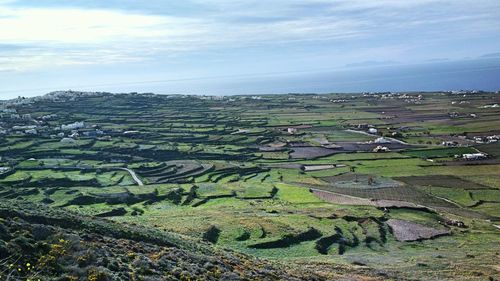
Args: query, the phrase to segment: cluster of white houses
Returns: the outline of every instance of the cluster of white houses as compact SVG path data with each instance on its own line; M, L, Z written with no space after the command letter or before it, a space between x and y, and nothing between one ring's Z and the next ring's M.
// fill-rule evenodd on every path
M473 137L474 142L479 143L495 143L500 141L500 135L492 135L488 136L477 136Z
M34 118L29 114L19 114L15 108L0 108L0 134L6 135L7 134L23 135L42 136L54 138L61 138L62 143L69 143L80 136L89 137L99 137L103 135L103 131L99 130L97 126L86 126L85 122L79 121L54 127L49 125L48 121L52 121L58 118L58 114L50 114L35 118Z
M462 154L462 158L466 160L478 160L487 159L488 157L489 156L485 153L480 152L476 153L472 153Z
M74 130L81 129L85 127L85 125L83 121L79 122L76 122L68 124L64 124L60 126L61 130L66 131L70 130Z

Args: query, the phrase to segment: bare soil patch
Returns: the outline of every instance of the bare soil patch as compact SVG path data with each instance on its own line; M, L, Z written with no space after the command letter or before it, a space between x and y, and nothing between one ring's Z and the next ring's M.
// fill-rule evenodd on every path
M293 149L290 155L292 159L313 159L321 157L328 156L333 154L342 152L342 151L331 149L320 147L314 147L308 146L310 147L293 147Z
M451 188L474 189L491 189L491 187L470 181L455 176L449 175L430 175L428 176L420 176L400 177L396 179L405 183L409 185L416 186L435 186Z
M412 222L407 221L403 220L394 219L390 219L386 222L390 227L394 235L398 241L406 242L411 241L417 241L435 238L440 236L452 234L449 229L439 229L426 226Z
M320 178L335 187L342 188L349 188L370 189L383 188L394 187L398 187L403 185L402 183L389 178L379 177L374 175L362 174L349 173L345 173L340 175Z

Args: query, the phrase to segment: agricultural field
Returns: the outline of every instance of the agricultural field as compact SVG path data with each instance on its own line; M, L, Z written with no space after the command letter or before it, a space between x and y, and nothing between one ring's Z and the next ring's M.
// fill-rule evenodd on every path
M483 106L500 102L500 95L493 93L455 95L451 93L305 94L218 97L202 96L58 92L35 98L0 102L1 110L14 110L25 118L16 119L2 113L0 124L5 131L0 138L0 262L26 263L25 257L9 260L19 248L31 258L40 260L52 253L40 248L38 256L29 252L43 242L62 247L66 245L50 235L15 234L19 228L38 229L42 225L62 237L77 237L84 244L118 243L117 249L105 248L106 254L131 252L134 243L143 243L140 256L129 256L136 266L127 269L121 261L105 271L119 280L123 274L138 276L138 280L156 280L161 262L172 265L174 278L182 279L182 264L197 268L197 259L208 266L197 269L203 280L236 280L230 272L238 268L236 277L257 280L500 280L499 254L500 240L500 108ZM179 256L166 261L153 259L154 251L170 251L166 247L175 248ZM26 133L22 126L35 126L36 134ZM213 256L221 257L227 263L216 265ZM66 250L78 256L76 247ZM183 275L184 281L195 277Z

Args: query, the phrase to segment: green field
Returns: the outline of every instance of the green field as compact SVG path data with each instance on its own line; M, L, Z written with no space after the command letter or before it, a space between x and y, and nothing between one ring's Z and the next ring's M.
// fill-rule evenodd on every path
M458 111L465 114L473 109L452 107L453 95L446 93L425 93L416 104L417 94L390 99L377 95L267 95L257 99L241 96L214 98L103 93L53 101L44 99L24 105L15 105L17 111L35 116L56 113L58 117L49 121L1 120L5 126L42 124L37 136L10 133L0 136L0 166L5 168L0 175L0 198L53 210L43 214L64 212L88 220L87 229L109 228L108 223L164 233L185 238L186 244L236 253L245 257L260 258L287 271L305 268L322 276L323 280L354 280L490 280L499 279L498 261L500 208L499 143L478 144L473 136L498 134L500 118L490 118L500 110L492 108L476 119L447 119L445 112ZM85 128L78 129L73 143L61 142L60 132L67 138L71 132L61 132L56 126L85 120ZM478 112L482 103L500 102L498 95L489 92L460 98L471 100ZM479 152L488 153L488 158L468 161L462 159L462 154ZM65 220L43 220L64 225L74 226ZM455 141L455 147L444 147L442 141ZM375 152L378 145L387 146L388 152ZM378 137L385 137L388 142L374 143ZM367 134L368 128L377 128L377 133ZM411 237L405 241L398 233ZM341 98L343 103L329 102Z

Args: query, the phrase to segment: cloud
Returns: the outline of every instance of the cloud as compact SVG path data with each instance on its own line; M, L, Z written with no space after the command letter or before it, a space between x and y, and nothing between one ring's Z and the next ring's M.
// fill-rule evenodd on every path
M491 53L485 54L480 56L480 58L500 58L500 52L494 52L496 53Z
M179 36L194 35L198 32L189 25L196 21L182 19L147 15L129 14L117 11L101 10L61 9L34 8L30 9L12 9L0 8L0 13L6 17L0 19L0 41L21 43L30 42L46 42L82 44L109 43L133 39L142 40L161 37L165 38Z
M238 18L240 24L235 24L235 19L211 17L204 18L143 14L138 14L121 10L99 9L58 8L47 7L27 8L0 6L0 41L13 46L25 46L20 49L11 49L7 56L0 59L0 68L30 69L37 66L41 68L50 65L60 65L94 63L109 63L149 59L156 54L167 56L180 52L221 47L235 47L284 42L297 42L317 39L324 40L335 38L345 38L354 36L357 23L347 20L335 20L319 18L277 18L270 20L266 17L256 17Z
M2 52L7 52L17 50L23 49L24 47L19 45L11 44L4 44L0 43L0 54L1 56Z
M378 61L368 60L370 61L365 61L353 63L346 64L345 66L348 67L366 67L381 66L385 66L399 64L399 62L390 60L384 61Z
M4 7L0 7L0 38L0 42L7 42L0 47L0 51L5 54L0 60L0 68L12 68L19 69L41 67L51 64L62 65L66 64L97 63L134 60L156 48L167 50L185 49L190 38L195 38L205 32L199 20L164 16L145 15L125 13L121 11L106 10L62 8L58 9L47 8L11 9Z
M15 69L19 71L58 65L87 64L107 64L129 62L153 61L161 57L173 57L188 53L214 52L229 53L238 48L268 47L269 53L279 49L307 45L311 52L327 46L332 50L328 55L354 58L365 54L356 61L371 60L368 55L378 55L395 45L399 47L393 53L384 52L387 57L376 57L376 61L399 60L390 56L403 55L424 44L436 41L469 36L489 36L500 30L500 21L494 12L500 8L500 2L493 0L467 0L459 1L429 0L380 0L376 1L356 0L305 1L293 0L262 1L258 0L188 0L175 3L156 0L147 1L117 0L104 1L90 0L61 1L49 0L0 0L0 69ZM407 46L400 46L403 41Z

